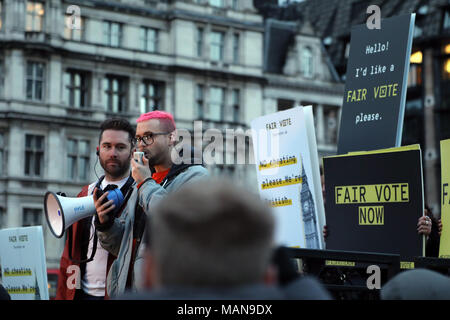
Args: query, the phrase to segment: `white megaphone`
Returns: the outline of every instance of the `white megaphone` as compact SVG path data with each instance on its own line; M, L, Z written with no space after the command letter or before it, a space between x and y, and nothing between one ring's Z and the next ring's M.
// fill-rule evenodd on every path
M94 203L93 195L82 197L78 197L74 198L57 195L56 193L50 191L45 194L44 201L44 205L47 222L51 231L57 238L61 238L64 234L65 230L71 226L74 223L82 219L93 215L97 212ZM118 188L116 189L108 190L107 200L114 200L115 208L119 208L121 205L124 199L122 192Z

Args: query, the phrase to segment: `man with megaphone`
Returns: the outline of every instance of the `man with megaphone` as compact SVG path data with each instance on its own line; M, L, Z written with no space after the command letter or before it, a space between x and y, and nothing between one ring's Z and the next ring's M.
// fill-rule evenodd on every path
M106 292L106 276L114 257L99 245L97 247L97 239L94 224L93 214L74 223L68 233L64 250L61 258L56 299L73 300L97 300L104 299ZM131 124L125 119L114 118L105 120L100 127L99 145L96 153L101 166L104 171L104 175L91 184L83 188L77 197L86 197L93 194L95 189L105 191L103 198L114 191L123 196L125 202L131 191L134 181L130 174L130 162L134 149L134 141L135 131ZM72 285L71 277L76 270L81 270L79 277L75 274L76 287ZM111 209L109 214L118 214L118 210ZM94 195L94 200L99 197ZM76 265L80 268L72 268Z
M101 245L117 258L112 264L107 277L107 294L111 297L118 296L126 290L136 290L143 281L139 278L142 274L142 259L145 249L140 243L144 232L145 224L148 216L151 222L152 213L157 203L169 193L174 191L186 184L208 176L208 171L202 166L200 161L189 158L190 161L182 162L172 158L178 156L175 146L177 135L175 123L172 114L161 111L153 111L141 115L137 120L137 126L135 140L136 148L144 154L141 163L131 159L132 175L135 181L131 195L126 205L119 217L113 217L108 214L114 207L112 201L103 202L105 195L97 199L95 205L98 216L96 223L98 238Z

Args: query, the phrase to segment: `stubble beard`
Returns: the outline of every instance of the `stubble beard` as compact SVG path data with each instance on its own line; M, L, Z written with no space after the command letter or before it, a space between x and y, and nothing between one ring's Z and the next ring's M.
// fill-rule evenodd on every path
M106 160L104 161L100 160L100 163L105 173L105 175L107 175L114 179L122 178L129 170L130 166L129 163L129 158L128 161L124 163L122 163L118 160L114 161L117 165L116 167L112 169L108 168L109 163L107 163L113 161L111 160Z

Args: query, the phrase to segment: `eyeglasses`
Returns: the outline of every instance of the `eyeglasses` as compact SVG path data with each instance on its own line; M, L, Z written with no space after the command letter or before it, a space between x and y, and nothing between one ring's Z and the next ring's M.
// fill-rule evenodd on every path
M170 132L162 132L158 133L151 133L147 134L142 137L135 137L135 145L137 145L142 141L144 145L149 146L147 145L151 145L154 142L155 136L160 135L166 135L172 133Z

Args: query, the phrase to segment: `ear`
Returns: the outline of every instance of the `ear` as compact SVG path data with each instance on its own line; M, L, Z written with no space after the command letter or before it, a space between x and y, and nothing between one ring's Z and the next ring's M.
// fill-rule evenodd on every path
M169 136L171 145L175 145L175 142L176 144L178 133L177 135L177 131L176 129L172 132L171 132Z

